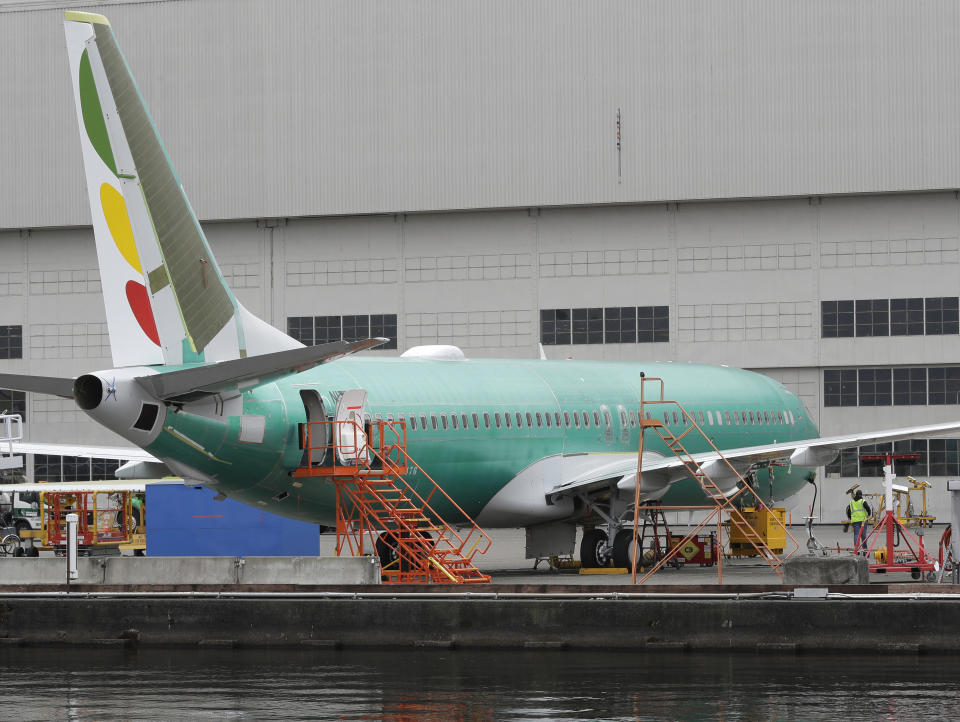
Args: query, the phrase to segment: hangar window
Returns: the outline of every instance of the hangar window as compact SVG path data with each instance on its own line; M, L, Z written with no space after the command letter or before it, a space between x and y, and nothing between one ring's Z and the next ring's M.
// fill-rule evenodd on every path
M669 342L669 308L665 306L648 306L637 308L637 342Z
M858 369L858 406L891 406L891 369Z
M571 341L571 314L569 309L549 309L540 311L541 329L541 342L545 345L569 345Z
M929 439L929 475L934 476L952 476L960 474L960 439Z
M825 369L824 374L824 407L857 406L857 373L855 369Z
M575 309L541 309L540 314L540 340L545 345L652 342L669 342L669 306L645 306L638 307L583 308Z
M472 417L472 422L474 430L479 428L479 418L477 413L473 412L471 415Z
M821 301L821 330L823 338L854 337L854 303L851 299L841 301Z
M933 405L954 404L960 403L960 367L929 368L929 404Z
M917 335L924 335L924 298L901 298L899 299L890 299L890 335L894 336Z
M22 358L22 325L2 325L0 328L0 359L18 359Z
M22 391L11 390L7 389L0 389L0 411L11 414L19 414L25 424L27 420L26 407L26 393Z
M857 337L889 336L889 299L884 299L855 300L855 332Z
M491 425L490 422L490 417L488 412L484 412L483 414L484 426L485 428L489 429Z
M926 334L931 335L957 334L960 330L960 317L958 317L958 297L925 298L925 310Z
M892 368L893 405L924 405L927 401L927 369L923 367L915 367L911 368Z
M581 308L572 310L572 344L598 344L603 343L603 308Z
M364 315L287 317L287 333L305 345L315 345L342 340L359 340L371 337L384 337L389 340L378 349L397 349L397 314L378 314Z

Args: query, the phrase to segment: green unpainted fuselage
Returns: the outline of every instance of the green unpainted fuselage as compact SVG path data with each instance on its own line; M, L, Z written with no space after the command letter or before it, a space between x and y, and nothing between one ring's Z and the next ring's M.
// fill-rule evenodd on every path
M548 456L581 452L635 452L638 447L641 374L664 379L664 397L681 403L721 450L817 437L818 432L799 399L778 382L759 374L727 367L680 363L641 363L470 359L454 361L408 358L349 357L243 391L243 415L266 418L262 443L241 442L241 417L191 412L191 405L166 411L161 434L146 449L159 458L175 458L202 473L230 497L282 515L323 524L334 524L334 487L328 480L319 478L292 479L290 473L303 462L297 427L308 420L300 391L316 390L331 417L339 391L366 389L368 414L407 420L407 452L470 516L477 517L492 498L526 467ZM777 467L773 479L774 499L786 499L802 487L809 469ZM703 504L705 495L693 480L676 482L662 499L665 504ZM675 405L648 405L648 410L677 433L686 427ZM710 450L705 439L692 432L683 440L690 453ZM646 433L644 449L670 455L656 434ZM660 390L648 381L645 392L647 400ZM512 515L509 526L524 525ZM407 479L416 486L416 476Z

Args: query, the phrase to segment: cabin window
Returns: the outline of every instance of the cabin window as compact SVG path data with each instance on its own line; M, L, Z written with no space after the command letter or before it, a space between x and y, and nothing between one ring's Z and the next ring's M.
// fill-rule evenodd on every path
M442 427L445 431L448 427L447 414L441 414L440 416Z
M664 420L664 423L669 425L670 421L669 416L669 412L665 411L664 412L663 416Z
M572 415L573 423L574 427L576 428L580 428L580 418L579 414L575 411Z
M377 421L382 421L383 419L382 415L381 413L377 413L376 412L375 417Z
M599 428L601 424L600 421L600 416L598 411L594 409L593 414L594 426L598 428Z
M764 424L769 424L769 420L768 413L769 412L765 411L763 413Z
M698 414L699 420L699 424L701 427L705 424L703 411L699 411Z
M531 412L527 411L529 412L525 412L527 426L532 427L533 425L532 416Z
M734 425L740 425L740 413L735 411L733 413L733 417Z
M731 415L729 411L728 411L726 412L725 413L725 422L728 426L731 425ZM719 416L720 412L718 412Z
M458 429L458 415L456 414L451 414L451 417L452 427L454 430Z
M474 430L479 428L479 418L477 413L472 413L472 418L473 426Z
M627 421L627 415L625 410L621 409L619 410L620 418L622 427L626 427L628 422Z
M413 430L417 430L417 420L416 415L411 414L410 419L410 423L412 431Z
M556 428L561 426L561 416L559 411L555 411L554 414L554 418Z
M782 411L778 411L777 414L778 424L784 424L784 416Z
M518 411L519 412L515 412L515 416L516 426L518 428L522 428L523 426L523 421L522 414Z
M426 414L420 414L421 428L422 430L426 430L428 429L427 422L427 418Z
M741 418L744 426L747 424L747 412L745 411L741 411Z
M589 428L590 426L588 413L586 411L582 411L581 415L582 415L583 428Z
M499 412L495 412L494 416L496 427L497 429L501 428L501 417Z
M612 427L612 417L608 409L603 409L603 417L606 427Z
M371 417L369 413L365 413L364 416L364 420L365 424L369 425L371 421Z
M713 413L711 409L707 411L707 416L708 424L712 426L714 423Z
M570 428L571 426L571 419L570 415L568 411L564 411L563 414L564 424L566 428Z
M795 424L795 418L791 410L788 410L788 414L790 421L789 423L792 425Z
M467 430L468 426L468 418L466 413L462 413L461 416L462 424L462 428Z
M506 428L511 428L511 415L509 412L505 412L504 415L504 420Z
M752 410L748 412L748 416L749 422L752 426L754 423L754 415Z
M432 429L437 431L438 427L438 424L437 417L434 413L430 415Z
M675 425L679 425L679 420L678 415L676 411L673 411L672 414L673 424Z
M633 409L632 411L632 408L629 412L630 426L632 427L636 427L637 423L637 417Z
M484 426L485 428L489 429L491 425L490 422L490 417L488 412L484 412L483 414Z
M545 421L547 427L551 427L551 414L548 412L544 413Z
M535 416L536 416L537 427L541 427L542 425L542 416L540 412L536 412Z

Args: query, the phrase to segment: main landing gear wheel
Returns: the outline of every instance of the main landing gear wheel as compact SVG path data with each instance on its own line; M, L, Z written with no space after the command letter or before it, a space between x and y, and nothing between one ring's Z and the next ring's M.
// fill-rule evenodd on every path
M633 537L632 530L627 529L623 529L616 535L612 551L612 556L615 567L620 568L632 569L633 561L635 554L633 544ZM642 562L638 565L638 569L642 566Z
M601 568L607 566L611 557L607 534L599 529L584 530L580 551L581 568Z

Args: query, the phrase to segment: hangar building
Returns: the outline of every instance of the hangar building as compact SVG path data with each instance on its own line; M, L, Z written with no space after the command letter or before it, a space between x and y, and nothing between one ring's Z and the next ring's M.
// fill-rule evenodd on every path
M960 257L960 4L946 0L849 3L777 0L556 3L545 0L470 2L286 0L119 0L103 3L0 0L0 230L0 371L64 376L112 366L64 47L62 9L86 9L107 14L228 280L246 307L308 343L380 333L393 339L388 355L418 344L452 343L475 357L536 357L540 342L550 358L695 361L741 366L775 377L802 398L824 434L955 420L960 414ZM24 413L29 439L108 444L119 442L64 399L4 392L2 406ZM897 445L921 453L921 461L897 471L933 481L934 514L947 516L945 477L960 477L960 440L940 439ZM861 464L853 449L821 473L821 517L836 522L854 479L879 488L879 467ZM29 465L36 478L101 478L112 462L39 455ZM795 519L811 502L805 494L792 500Z

